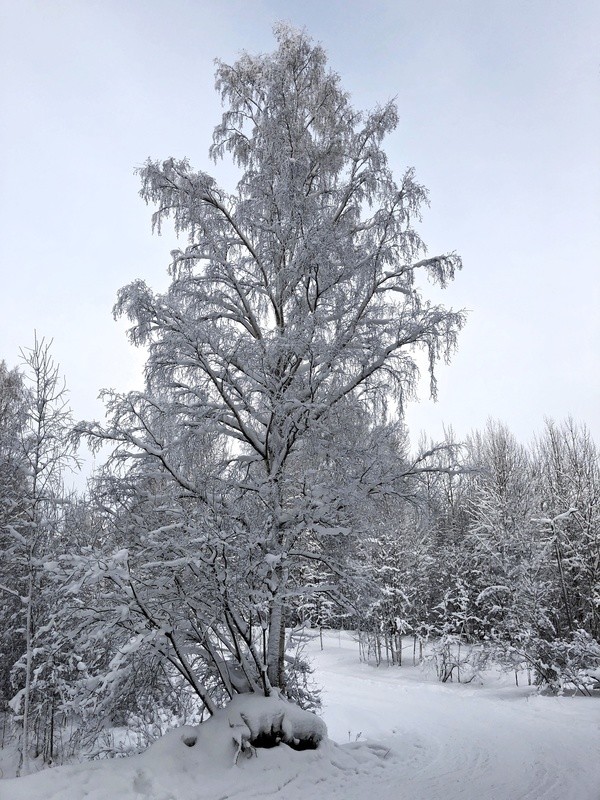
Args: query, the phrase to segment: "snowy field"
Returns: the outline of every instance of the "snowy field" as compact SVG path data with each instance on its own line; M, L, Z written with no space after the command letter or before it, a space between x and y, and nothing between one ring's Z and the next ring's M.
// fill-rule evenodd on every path
M186 746L181 738L193 736L195 728L172 732L139 756L53 768L24 778L0 780L0 800L238 800L281 797L287 800L362 800L372 798L394 800L600 800L600 698L538 696L528 687L512 687L508 676L490 677L484 685L441 684L417 667L377 668L358 662L358 647L348 634L327 634L322 653L317 638L310 644L317 676L323 686L324 714L331 740L313 751L295 752L284 746L259 752L254 758L240 758L235 766L218 736L195 747Z

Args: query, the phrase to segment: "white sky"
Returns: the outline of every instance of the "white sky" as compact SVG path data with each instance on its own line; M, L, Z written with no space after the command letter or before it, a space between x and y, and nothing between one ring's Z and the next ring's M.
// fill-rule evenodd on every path
M170 241L150 236L150 211L137 195L139 184L132 171L148 157L188 156L195 167L227 177L207 159L212 130L222 114L214 87L214 57L231 63L242 49L259 53L273 49L272 24L280 18L304 27L325 47L356 107L368 108L396 96L402 121L386 145L398 179L406 166L415 166L418 180L429 188L432 204L420 229L431 253L457 250L465 267L452 288L439 296L446 304L472 310L451 366L440 368L439 403L423 400L409 409L408 421L415 440L421 428L438 437L445 422L461 437L491 416L504 420L522 441L541 428L544 416L560 419L569 414L586 423L600 442L600 4L595 0L308 0L27 0L0 0L0 155L0 358L16 365L20 348L31 345L34 333L54 339L54 355L66 376L76 419L99 417L103 409L96 396L102 387L128 389L138 385L141 360L124 338L125 323L114 323L111 312L118 288L139 276L155 289L166 288Z

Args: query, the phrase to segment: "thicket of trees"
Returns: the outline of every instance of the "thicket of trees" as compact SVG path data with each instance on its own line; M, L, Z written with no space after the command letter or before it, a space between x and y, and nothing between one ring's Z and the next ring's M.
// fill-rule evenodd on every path
M24 771L31 755L51 761L68 735L72 747L89 747L107 726L139 724L144 730L214 710L240 692L281 693L310 708L319 700L296 639L303 624L357 628L366 654L400 664L405 657L419 659L430 644L440 679L467 679L489 657L556 689L567 681L589 692L585 673L600 663L599 453L585 429L572 422L548 423L540 438L526 449L498 422L460 446L451 440L411 449L402 420L404 404L415 388L418 350L425 351L435 394L435 364L452 353L464 317L426 299L421 274L445 286L461 263L455 254L428 257L414 226L427 195L410 170L395 184L381 144L398 120L393 103L366 114L354 110L322 53L305 35L280 26L276 52L217 66L217 83L226 109L210 150L215 159L230 153L242 173L235 192L226 192L186 161L148 162L141 171L143 199L155 206L154 227L170 218L188 245L172 254L171 285L159 296L139 281L121 290L115 311L130 318L132 343L148 348L144 390L106 395L107 422L73 424L59 372L43 340L25 353L22 371L0 366L0 587L3 599L0 653L1 702L18 727ZM111 446L111 454L83 496L67 496L63 480L82 437L94 447Z
M55 714L61 704L60 688L65 667L57 657L58 618L66 600L64 584L55 584L51 574L51 559L69 545L66 523L73 500L65 492L63 480L65 470L78 465L69 434L74 424L67 404L66 387L50 351L50 344L36 338L33 348L22 352L24 371L8 370L3 361L0 365L0 547L2 554L0 565L1 620L0 671L3 711L9 708L21 725L20 769L27 771L31 751L49 761L53 755Z
M363 631L365 646L375 658L400 663L396 644L399 634L411 635L421 654L423 642L434 642L433 655L440 679L471 680L489 659L519 673L525 669L529 680L559 691L567 684L588 695L598 683L600 659L600 455L586 428L569 419L561 423L546 421L544 429L528 448L517 442L505 425L491 420L485 430L473 433L464 445L461 459L462 473L441 471L430 473L420 487L420 501L403 516L394 513L382 545L378 539L371 558L374 595L366 614L364 605L352 624Z

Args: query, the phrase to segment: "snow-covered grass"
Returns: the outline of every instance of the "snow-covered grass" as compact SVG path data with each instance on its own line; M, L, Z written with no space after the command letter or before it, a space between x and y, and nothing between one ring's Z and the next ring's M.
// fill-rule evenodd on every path
M24 778L0 781L0 800L215 800L280 797L290 800L360 800L371 797L417 800L598 800L600 795L600 698L550 697L534 693L530 687L516 687L510 676L488 673L483 684L442 684L418 667L375 667L358 661L358 646L350 634L327 633L321 652L318 636L309 646L318 679L323 686L324 716L330 736L315 750L296 751L284 745L235 758L231 722L226 716L200 734L194 727L172 731L142 754L131 758L58 767Z

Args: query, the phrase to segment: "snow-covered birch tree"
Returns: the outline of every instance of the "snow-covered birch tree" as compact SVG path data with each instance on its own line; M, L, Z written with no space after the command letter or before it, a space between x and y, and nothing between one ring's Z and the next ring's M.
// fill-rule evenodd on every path
M0 564L0 674L0 710L6 711L12 694L10 676L13 665L22 653L24 648L21 621L22 603L21 599L22 589L19 583L23 576L22 570L17 567L10 556L15 544L12 534L13 526L23 516L26 491L26 470L21 443L26 423L28 396L21 373L16 369L9 369L2 360L0 364L0 546L2 553Z
M415 227L428 195L409 168L396 183L381 143L398 123L397 107L391 101L369 113L356 112L337 75L327 69L325 51L304 33L282 25L276 27L277 49L268 55L242 55L234 65L218 64L215 83L226 107L209 152L215 160L230 156L242 172L236 191L228 192L186 160L148 161L141 171L143 200L156 207L152 223L157 231L169 219L188 244L172 253L169 290L156 295L140 280L120 290L115 312L131 320L130 339L148 350L145 391L108 395L109 424L80 424L80 432L99 443L113 442L112 466L160 478L160 503L147 493L145 514L128 514L129 536L113 576L135 618L143 619L147 639L181 671L192 670L190 652L203 657L226 691L285 689L285 627L291 596L303 592L297 581L302 565L323 562L328 579L347 567L333 556L332 540L346 541L366 528L366 504L385 493L402 493L406 480L405 465L393 459L383 427L399 419L418 378L417 353L424 350L435 395L434 364L451 356L464 315L428 301L420 282L425 276L445 287L462 264L456 254L428 256ZM361 436L339 424L346 416L361 420ZM211 709L210 688L198 677L195 687ZM310 591L335 592L330 580ZM234 680L232 662L244 680Z
M3 555L12 570L12 592L20 600L20 610L15 615L14 625L22 640L23 650L12 667L12 680L17 691L10 704L20 724L21 734L19 771L27 772L36 725L35 756L41 753L46 723L52 714L52 690L46 680L45 671L52 666L47 646L52 621L53 603L44 574L44 564L56 548L60 533L65 501L63 482L64 470L77 464L69 434L73 423L68 405L66 385L52 356L50 343L36 336L33 348L22 351L24 369L21 420L18 430L17 448L20 479L16 501L0 532ZM11 587L3 586L4 592L10 591Z
M586 427L569 418L561 423L546 420L545 429L536 442L534 454L539 475L540 517L546 518L553 540L553 559L562 602L558 604L556 624L558 631L564 634L580 627L600 640L600 458L597 447Z

